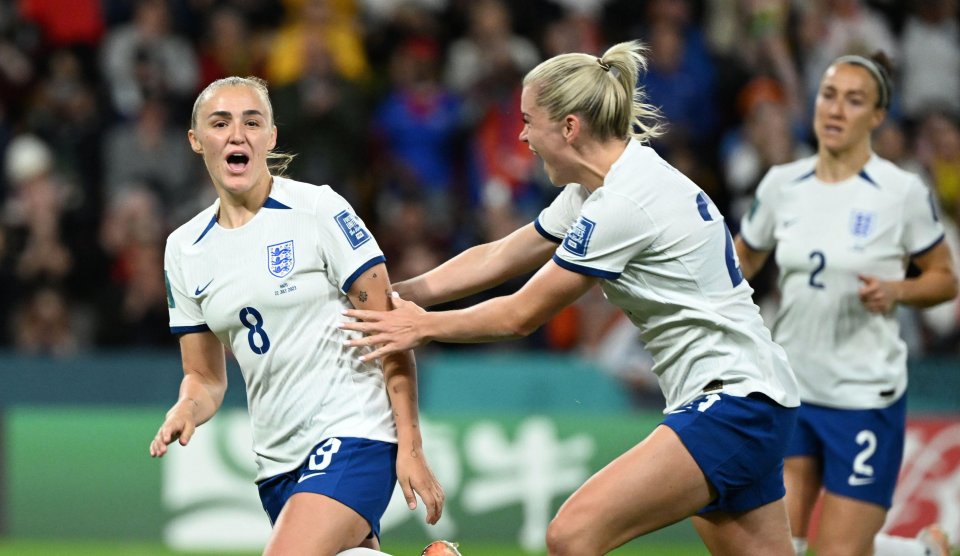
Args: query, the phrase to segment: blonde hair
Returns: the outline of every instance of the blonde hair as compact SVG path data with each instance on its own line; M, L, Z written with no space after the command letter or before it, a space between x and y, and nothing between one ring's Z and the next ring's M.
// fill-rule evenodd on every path
M200 105L205 101L217 90L224 87L246 87L255 91L266 106L269 126L275 126L272 104L269 97L268 84L264 79L253 76L243 77L231 76L213 81L203 89L197 97L193 106L190 124L192 129L196 129L199 109ZM296 154L271 151L267 153L268 169L272 175L283 176Z
M536 88L536 104L544 108L551 120L557 121L569 114L577 114L586 122L592 135L602 141L632 137L644 143L663 134L664 126L658 108L647 103L642 89L638 84L640 71L646 69L646 47L639 41L628 41L611 46L600 58L584 53L570 53L558 55L539 64L525 76L522 85Z

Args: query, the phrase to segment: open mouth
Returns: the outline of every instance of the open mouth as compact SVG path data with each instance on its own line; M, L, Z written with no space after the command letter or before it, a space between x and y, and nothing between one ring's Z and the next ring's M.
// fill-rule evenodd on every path
M247 155L240 153L235 153L227 156L227 166L232 172L239 173L245 170L249 162L249 158Z

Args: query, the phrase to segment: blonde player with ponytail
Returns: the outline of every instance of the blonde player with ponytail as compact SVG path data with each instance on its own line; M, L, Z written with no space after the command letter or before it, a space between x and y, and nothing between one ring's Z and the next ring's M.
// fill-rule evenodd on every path
M730 236L721 214L701 188L662 159L645 142L662 131L656 115L636 85L645 63L644 48L635 41L613 46L600 57L576 53L558 55L538 65L524 79L520 106L524 126L519 138L541 157L550 180L564 190L534 222L493 243L475 246L423 275L394 286L400 296L391 312L350 310L346 315L362 320L342 323L343 328L368 333L348 345L376 348L365 359L398 352L432 341L487 342L526 336L596 285L632 320L650 350L667 404L662 425L587 481L561 507L547 530L549 554L586 556L606 553L630 540L689 517L711 554L792 556L782 477L783 452L794 425L798 397L795 379L782 349L772 341L737 265ZM429 305L468 295L540 268L518 292L457 311L425 312L412 302Z

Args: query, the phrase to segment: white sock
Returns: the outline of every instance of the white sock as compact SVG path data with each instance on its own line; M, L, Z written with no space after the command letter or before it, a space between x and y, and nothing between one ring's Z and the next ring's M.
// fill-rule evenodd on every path
M808 542L806 538L793 537L792 540L793 545L796 556L805 556L808 546Z
M902 537L896 537L884 534L878 534L875 538L875 556L939 556L939 548L929 546L919 539Z
M377 555L386 556L390 556L389 554L368 548L357 547L338 553L338 556L373 556Z

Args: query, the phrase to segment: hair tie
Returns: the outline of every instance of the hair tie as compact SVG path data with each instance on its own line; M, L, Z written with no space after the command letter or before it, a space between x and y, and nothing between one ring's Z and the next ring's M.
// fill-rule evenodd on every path
M598 57L597 60L598 63L602 69L608 72L610 71L611 67L609 64L605 63L602 59Z
M833 65L841 63L857 65L867 70L872 76L877 83L879 95L879 105L886 110L889 106L891 93L890 88L890 78L885 68L874 60L858 55L845 55L837 58L830 64Z

